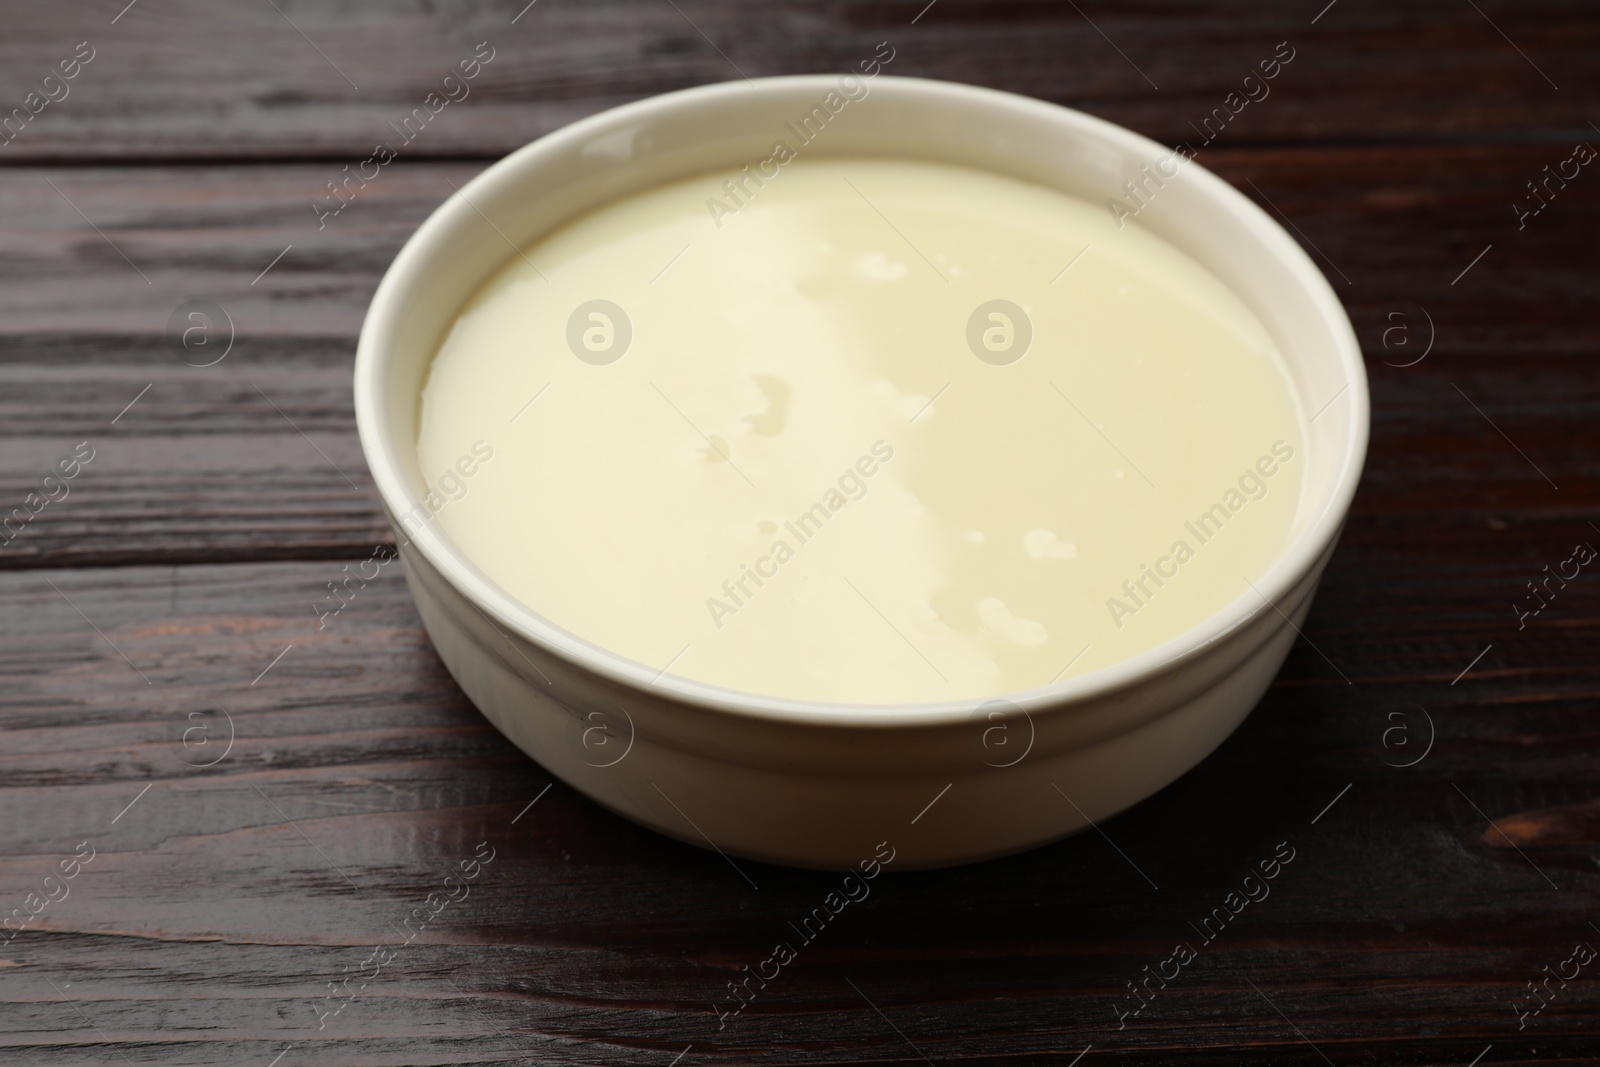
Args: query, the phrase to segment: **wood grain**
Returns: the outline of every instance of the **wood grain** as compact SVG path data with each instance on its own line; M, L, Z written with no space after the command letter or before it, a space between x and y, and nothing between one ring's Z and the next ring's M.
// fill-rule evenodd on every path
M31 160L364 158L388 124L409 113L477 43L487 41L496 53L459 106L451 105L407 151L414 158L495 157L590 112L644 96L729 78L848 70L886 39L897 49L890 73L978 83L1078 107L1165 140L1183 139L1286 39L1296 55L1261 106L1247 108L1226 134L1232 145L1343 141L1568 140L1597 119L1586 107L1600 89L1600 32L1583 0L1552 0L1520 5L1423 0L1400 9L1342 0L1318 17L1324 2L1266 5L1234 0L1178 9L1155 3L947 0L898 3L809 0L753 11L737 0L563 2L540 0L512 24L526 0L311 4L300 0L219 6L199 0L143 0L112 24L126 0L97 0L65 11L45 0L11 4L0 46L0 100L21 103L29 85L85 39L98 51L60 103L48 105L1 154Z
M0 170L0 208L29 224L0 231L0 362L8 383L0 398L0 498L15 508L66 448L85 439L99 451L68 499L46 509L0 552L0 566L363 557L388 537L355 438L349 386L356 332L381 272L413 228L479 165L397 165L321 233L301 199L327 169L317 166ZM1521 231L1510 205L1522 181L1562 155L1543 145L1446 148L1317 148L1206 152L1200 158L1296 229L1346 302L1366 347L1374 398L1373 449L1349 538L1361 538L1369 511L1388 536L1466 560L1498 522L1518 524L1515 552L1540 559L1583 533L1595 511L1598 383L1587 371L1600 344L1593 308L1592 232L1600 221L1600 183L1574 183ZM196 368L168 325L174 309L199 298L222 307L234 327L234 348L215 366ZM46 180L50 179L153 281L149 286ZM1493 248L1454 285L1452 281L1490 244Z
M134 1062L205 1063L271 1056L291 1042L300 1062L473 1063L532 1057L543 1062L665 1063L691 1043L695 1061L889 1063L916 1057L877 1010L935 1062L1057 1061L1091 1044L1127 1061L1231 1062L1243 1050L1298 1063L1310 1052L1250 982L1335 1061L1446 1062L1491 1043L1515 1046L1517 988L1587 935L1594 867L1582 842L1520 838L1521 854L1486 840L1486 819L1592 795L1593 622L1582 639L1529 641L1460 688L1427 681L1429 663L1406 663L1406 684L1382 681L1394 655L1385 638L1425 628L1423 619L1391 619L1361 643L1317 614L1307 636L1357 682L1349 688L1304 644L1260 709L1214 758L1146 804L1092 833L1005 861L928 874L883 877L866 901L828 927L752 1008L720 1030L710 1008L738 967L765 956L836 878L743 862L754 892L717 855L665 840L595 808L519 755L467 705L431 652L396 573L371 585L321 633L304 604L333 568L330 563L41 571L0 577L1 817L8 853L0 900L18 899L85 839L97 850L68 895L0 952L0 1047L21 1060L116 1043ZM1119 1032L1114 1008L1127 982L1170 951L1281 840L1297 851L1265 900L1249 907L1141 1017ZM376 946L483 840L496 851L480 882L319 1031L317 1000ZM1600 987L1575 983L1539 1020L1540 1055L1579 1057ZM1410 692L1425 693L1439 731L1427 759L1407 770L1375 730ZM182 731L209 722L208 744L223 745L229 711L235 740L223 758ZM95 1022L101 1038L49 986L51 980ZM1571 607L1592 621L1594 595Z

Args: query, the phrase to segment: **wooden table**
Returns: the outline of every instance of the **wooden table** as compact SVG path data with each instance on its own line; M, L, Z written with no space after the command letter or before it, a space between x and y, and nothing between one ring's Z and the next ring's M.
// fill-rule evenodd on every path
M0 15L0 115L22 106L0 155L0 514L25 505L0 552L0 912L35 916L0 948L0 1064L912 1063L1468 1064L1600 1061L1600 962L1580 966L1573 946L1600 944L1600 790L1595 702L1600 577L1586 568L1534 617L1526 586L1599 537L1599 166L1566 164L1578 143L1600 144L1600 13L1581 0L1250 3L738 3L720 0L420 0L416 3L13 0ZM1170 143L1185 140L1285 41L1295 58L1199 155L1273 213L1313 252L1349 308L1366 349L1374 402L1371 458L1353 513L1304 635L1261 707L1218 753L1159 795L1091 833L997 863L881 879L739 1017L720 1029L711 1005L837 877L748 864L753 889L720 858L613 818L524 758L483 721L440 667L393 567L321 631L311 606L349 564L391 541L356 443L349 389L354 340L374 284L409 232L459 184L509 149L594 110L657 92L744 76L845 69L883 40L897 50L890 72L976 82L1078 107ZM473 86L320 231L311 204L483 40L495 54ZM385 964L365 961L475 850L491 856L469 893ZM1283 842L1294 861L1209 944L1193 928ZM1198 956L1138 1012L1130 990L1185 940ZM35 114L26 96L51 67L93 53ZM70 482L43 479L82 442ZM1546 168L1570 175L1531 197Z

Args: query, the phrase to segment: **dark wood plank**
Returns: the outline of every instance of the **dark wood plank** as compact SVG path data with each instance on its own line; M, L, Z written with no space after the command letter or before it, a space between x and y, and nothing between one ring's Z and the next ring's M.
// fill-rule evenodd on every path
M380 273L416 224L479 165L399 165L320 234L300 199L327 170L317 166L0 171L0 212L30 225L0 232L0 500L9 512L74 443L88 440L97 453L66 499L43 510L0 554L0 566L363 557L387 537L354 435L349 382L355 335ZM1368 352L1375 408L1372 455L1350 534L1470 561L1493 549L1544 562L1585 530L1594 513L1600 384L1592 370L1600 342L1592 295L1600 279L1591 237L1600 221L1600 181L1576 180L1521 230L1510 206L1527 179L1565 154L1547 146L1210 150L1201 158L1296 228L1346 302ZM174 309L195 298L222 306L237 332L233 350L216 366L196 368L167 327ZM150 285L46 182L49 178L152 280Z
M97 850L70 890L0 953L0 1046L8 1063L70 1056L87 1062L264 1063L288 1046L294 1063L667 1063L692 1044L684 1063L909 1063L921 1053L936 1063L1063 1063L1091 1043L1100 1061L1321 1063L1305 1037L1335 1063L1465 1063L1492 1042L1492 1062L1580 1062L1591 1055L1600 984L1576 980L1520 1034L1510 1002L1593 931L1595 825L1571 820L1552 838L1521 829L1564 806L1592 805L1597 588L1582 587L1521 639L1485 623L1418 649L1412 637L1487 608L1521 572L1509 561L1458 571L1444 559L1395 567L1386 601L1348 581L1385 553L1359 544L1340 555L1306 635L1355 682L1349 686L1304 642L1260 709L1214 758L1146 804L1092 833L995 864L880 879L868 899L827 928L746 1012L719 1029L711 1007L741 966L763 958L836 878L748 863L754 892L717 855L674 843L603 812L558 783L519 819L551 779L478 718L432 655L397 574L387 572L319 634L307 605L333 563L55 571L0 576L0 900L20 900L85 839ZM479 881L319 1031L318 1000L379 943L483 840L496 852ZM1284 840L1296 853L1270 891L1205 946L1191 928ZM1198 958L1123 1030L1116 1026L1126 987L1182 940L1199 946ZM1433 748L1420 763L1382 739L1386 712L1417 701L1433 713ZM1456 687L1448 679L1489 638L1497 648ZM233 745L221 759L225 720L187 717L221 707L232 715ZM1521 853L1493 838L1488 816L1511 828ZM213 722L210 749L184 729Z
M41 562L326 557L364 553L388 536L355 439L350 384L355 338L376 281L411 230L481 164L404 166L370 187L370 195L321 233L305 204L327 167L12 171L0 180L0 213L32 224L1 230L0 334L0 487L8 514L75 443L88 440L96 455L64 500L45 508L0 553L0 568ZM184 348L185 310L205 300L223 311L207 347Z
M219 6L199 0L143 0L117 18L126 0L102 0L68 8L43 0L10 4L0 48L0 99L5 112L22 104L31 84L86 40L96 53L59 102L47 105L0 154L0 161L327 158L355 163L482 41L496 51L463 100L447 107L405 151L412 158L496 156L599 108L665 91L738 77L852 69L886 39L897 49L891 73L974 82L1080 107L1167 140L1185 138L1285 40L1296 54L1267 97L1230 124L1228 143L1567 138L1588 133L1588 104L1600 89L1600 30L1584 0L1469 4L1431 0L1395 7L1342 0L1320 15L1325 2L1268 5L1239 0L1197 5L941 0L925 13L926 0L893 3L814 0L753 12L737 0L540 1L512 24L526 0L466 0L416 4L284 2Z

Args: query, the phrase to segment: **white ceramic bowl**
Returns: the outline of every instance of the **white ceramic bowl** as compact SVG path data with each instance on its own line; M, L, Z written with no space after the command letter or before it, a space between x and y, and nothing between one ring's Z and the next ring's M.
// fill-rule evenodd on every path
M837 87L833 76L802 76L727 83L668 94L603 112L544 137L490 167L442 205L406 244L379 285L360 336L354 400L364 453L400 540L409 586L438 653L468 696L505 735L552 773L608 808L670 836L731 855L809 867L850 868L889 841L896 869L948 865L1007 854L1068 835L1123 810L1172 782L1220 744L1261 698L1296 638L1355 491L1368 441L1368 395L1360 349L1340 304L1317 268L1283 229L1232 187L1190 162L1138 214L1137 221L1210 269L1260 317L1282 352L1307 425L1303 493L1290 542L1256 587L1182 637L1106 669L981 705L975 702L879 707L816 704L727 691L632 662L564 631L493 583L431 523L409 540L395 519L418 506L424 486L415 451L420 390L436 347L464 301L520 247L594 205L667 181L766 158L784 125ZM866 97L805 150L808 156L897 156L976 166L1103 202L1146 165L1175 170L1169 148L1084 114L1019 96L956 84L878 76Z

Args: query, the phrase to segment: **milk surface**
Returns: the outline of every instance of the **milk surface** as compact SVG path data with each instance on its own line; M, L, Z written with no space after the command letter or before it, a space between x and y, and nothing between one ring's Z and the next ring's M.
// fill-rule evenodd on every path
M1300 500L1303 430L1291 390L1265 329L1220 280L1136 223L1119 228L1104 207L983 171L896 159L800 159L763 180L717 173L644 192L600 208L521 250L469 300L438 352L422 395L418 452L436 525L485 573L516 598L567 631L652 669L730 689L784 698L882 705L996 698L1110 666L1180 635L1244 594L1283 550Z

